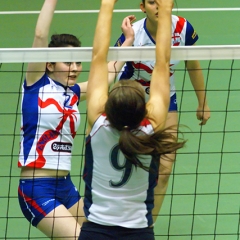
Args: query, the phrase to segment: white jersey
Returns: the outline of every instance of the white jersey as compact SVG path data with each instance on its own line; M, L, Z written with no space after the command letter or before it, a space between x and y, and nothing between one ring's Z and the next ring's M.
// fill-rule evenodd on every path
M147 227L153 224L151 212L153 207L154 192L153 190L156 185L158 176L158 161L153 160L152 156L139 156L139 160L146 166L151 168L154 172L150 173L140 168L135 168L130 161L125 159L123 154L119 149L118 143L119 139L119 131L111 127L105 115L101 115L95 123L89 135L86 140L86 146L85 165L83 177L85 182L84 210L86 218L90 221L99 224L109 226L120 226L128 228L142 228ZM141 134L149 134L153 133L153 128L148 120L144 120L139 128ZM157 160L160 160L158 155Z
M133 61L131 62L127 62L123 68L121 73L118 75L119 79L129 79L136 80L141 83L145 90L146 101L149 97L149 89L152 72L155 65L155 61ZM184 18L172 15L172 46L182 46L193 45L198 39L198 35L194 30L191 24ZM135 35L135 39L133 45L138 47L151 46L155 46L155 40L151 36L146 27L146 17L134 23L132 27L134 31ZM174 67L180 62L177 60L171 60L170 63L170 97L174 95L176 91L175 87L174 78ZM125 36L122 34L115 45L120 47L125 40Z
M41 79L31 86L26 86L26 80L23 85L22 104L21 135L21 146L18 164L19 168L20 166L58 170L71 170L71 161L73 141L80 123L80 114L77 106L80 98L80 88L78 84L76 84L72 87L65 87L50 78L45 74Z

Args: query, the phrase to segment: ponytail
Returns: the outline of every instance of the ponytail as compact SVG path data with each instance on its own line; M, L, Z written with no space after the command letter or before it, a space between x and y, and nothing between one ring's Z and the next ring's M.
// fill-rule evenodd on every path
M145 170L149 171L150 169L142 164L138 159L138 155L150 155L155 158L160 159L160 154L167 158L167 154L174 152L184 146L187 140L179 139L173 133L173 131L176 131L176 126L171 126L163 130L159 130L150 135L144 134L146 135L138 135L139 130L131 130L128 128L123 128L120 134L119 143L119 147L122 152L127 159L132 162L132 164ZM173 161L170 158L169 161Z

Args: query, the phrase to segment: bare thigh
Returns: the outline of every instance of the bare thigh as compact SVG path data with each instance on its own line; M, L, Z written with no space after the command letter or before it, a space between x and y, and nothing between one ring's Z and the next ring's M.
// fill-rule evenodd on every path
M69 209L68 209L69 211L76 220L80 225L81 226L85 219L85 216L83 210L83 198L82 198L78 201L80 202L78 202Z
M77 216L73 216L71 212L72 210L76 208L76 205L80 205L81 203L77 202L74 206L69 209L67 209L62 205L61 205L57 207L43 218L37 226L38 229L51 239L64 240L77 240L79 236L80 232L80 225L76 220Z

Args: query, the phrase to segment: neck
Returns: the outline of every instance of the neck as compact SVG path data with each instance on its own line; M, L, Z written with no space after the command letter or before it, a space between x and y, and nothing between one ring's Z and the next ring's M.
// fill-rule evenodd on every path
M157 28L157 22L154 22L150 21L147 17L146 23L146 27L148 31L154 40L156 38Z

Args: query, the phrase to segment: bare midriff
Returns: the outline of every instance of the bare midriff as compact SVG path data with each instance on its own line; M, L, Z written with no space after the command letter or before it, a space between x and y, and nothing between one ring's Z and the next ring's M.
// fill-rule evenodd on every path
M38 169L26 167L22 167L21 170L20 178L23 179L30 178L34 178L51 177L55 178L58 177L64 177L68 175L69 173L70 172L66 170L62 170L44 169Z

